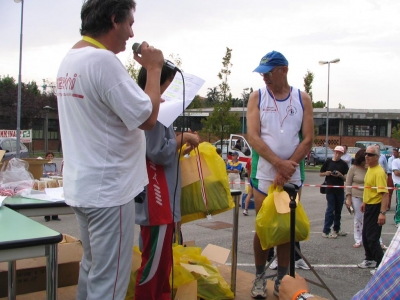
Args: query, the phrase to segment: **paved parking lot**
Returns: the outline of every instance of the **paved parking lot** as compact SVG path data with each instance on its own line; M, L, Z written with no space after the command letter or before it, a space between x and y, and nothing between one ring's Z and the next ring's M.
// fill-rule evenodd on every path
M344 207L342 214L342 230L350 233L345 237L338 237L338 239L326 239L321 236L326 206L325 195L319 194L319 188L311 187L304 187L301 200L306 210L311 223L311 232L309 241L301 242L302 253L313 266L319 275L339 300L351 299L354 294L365 286L371 276L368 270L357 268L356 264L361 262L364 258L363 247L356 249L352 247L354 243L353 234L353 218ZM198 246L203 247L210 243L230 249L232 242L232 228L214 230L199 225L209 222L218 221L232 223L233 213L230 211L213 217L212 221L204 220L194 221L183 225L182 229L184 240L194 240ZM253 244L255 214L253 209L249 211L249 216L244 216L240 209L239 218L238 261L238 268L249 273L254 273L252 244ZM34 219L60 232L79 237L77 224L74 215L61 216L62 222L53 221L45 223L43 217ZM396 230L393 220L394 208L394 200L392 200L392 208L387 214L387 224L383 227L382 240L388 246ZM306 183L311 184L319 184L323 181L317 172L307 172ZM328 299L332 299L326 291L312 284L311 291ZM314 281L318 281L311 271L295 269L299 274ZM135 236L135 243L137 243L138 232L139 228L136 225ZM240 285L240 278L238 278L237 285ZM271 275L275 271L268 270Z

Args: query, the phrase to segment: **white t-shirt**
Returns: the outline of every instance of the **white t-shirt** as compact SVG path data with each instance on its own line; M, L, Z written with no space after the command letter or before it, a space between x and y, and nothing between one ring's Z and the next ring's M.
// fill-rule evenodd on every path
M71 49L64 58L60 66L57 77L57 93L59 117L64 159L63 180L65 200L68 205L80 207L110 207L122 205L130 201L143 190L148 181L145 163L145 139L144 132L137 128L150 116L152 109L151 100L133 80L115 54L110 51L88 47L77 49Z
M394 158L392 162L392 171L396 170L400 171L400 158ZM392 179L395 184L400 184L400 176L397 176L393 171L392 174Z

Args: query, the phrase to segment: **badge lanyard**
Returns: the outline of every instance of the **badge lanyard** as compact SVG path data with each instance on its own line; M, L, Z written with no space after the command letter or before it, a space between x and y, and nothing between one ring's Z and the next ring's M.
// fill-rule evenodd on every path
M102 44L98 41L92 38L87 36L83 36L82 40L83 40L96 46L99 48L107 50L107 48Z
M272 97L274 101L275 106L277 110L280 122L280 133L283 134L284 132L283 128L283 124L285 120L289 114L289 111L287 112L285 117L284 117L282 121L281 115L279 111L279 109L277 105L276 99L272 91L270 91L272 95ZM291 107L292 101L292 97L291 88L290 91L290 102L289 107Z

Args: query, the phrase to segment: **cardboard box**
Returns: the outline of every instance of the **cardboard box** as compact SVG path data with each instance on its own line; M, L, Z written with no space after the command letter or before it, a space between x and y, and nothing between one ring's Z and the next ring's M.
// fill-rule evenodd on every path
M81 243L78 239L68 235L63 235L63 241L60 242L58 246L58 287L63 287L77 284L79 273L79 264L81 260L83 251ZM17 295L41 291L46 289L46 257L38 257L30 259L17 260L16 265L17 266L16 279ZM8 262L4 262L0 264L0 287L8 287ZM7 288L0 288L0 297L7 297Z

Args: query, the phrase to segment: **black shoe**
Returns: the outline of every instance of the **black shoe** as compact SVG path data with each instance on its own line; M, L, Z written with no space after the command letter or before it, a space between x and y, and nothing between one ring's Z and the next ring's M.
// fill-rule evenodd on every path
M45 221L45 222L49 222L50 221L50 217L44 217Z
M58 218L54 218L51 220L60 221L61 221L61 219L57 217Z

